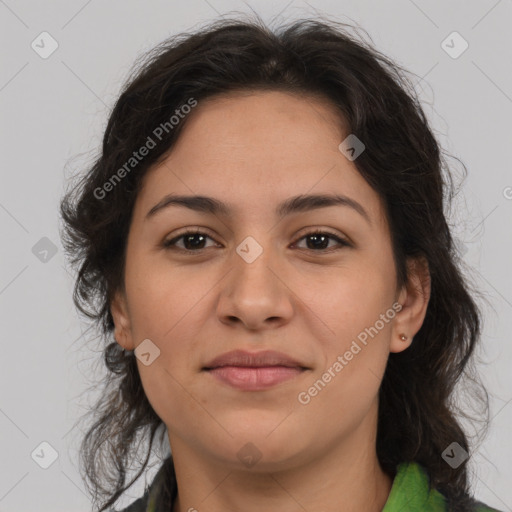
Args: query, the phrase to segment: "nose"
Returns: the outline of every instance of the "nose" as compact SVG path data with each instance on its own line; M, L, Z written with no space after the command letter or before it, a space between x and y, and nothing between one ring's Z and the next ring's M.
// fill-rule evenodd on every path
M236 251L233 255L231 270L223 281L217 308L217 314L220 321L228 325L240 324L249 330L262 330L279 327L289 322L293 314L293 293L291 283L287 282L287 277L282 265L278 264L276 257L269 249L264 251L252 261L241 256Z

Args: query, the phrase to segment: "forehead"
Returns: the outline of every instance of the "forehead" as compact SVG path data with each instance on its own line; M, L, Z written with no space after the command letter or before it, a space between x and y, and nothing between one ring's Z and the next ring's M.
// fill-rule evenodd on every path
M233 145L238 144L248 149L263 141L271 144L274 149L292 138L305 142L309 141L318 143L318 139L339 139L342 134L343 119L333 104L325 98L304 93L303 94L278 91L237 91L211 97L201 101L187 120L185 132L189 132L187 136L200 135L205 136L222 144L223 139ZM187 137L184 133L180 138L182 143L186 141Z
M354 163L346 159L337 147L348 134L344 129L343 119L332 104L324 98L307 95L299 95L276 91L246 91L210 98L198 103L187 119L179 138L166 158L146 174L140 199L148 210L165 194L172 192L183 194L214 196L240 210L261 211L264 205L276 204L293 195L313 193L338 193L356 197L373 216L380 216L379 198L359 173Z

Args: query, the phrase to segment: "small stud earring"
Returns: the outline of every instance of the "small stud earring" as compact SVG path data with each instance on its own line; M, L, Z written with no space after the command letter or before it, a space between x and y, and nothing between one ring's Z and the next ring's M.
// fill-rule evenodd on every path
M400 338L402 341L406 341L407 340L407 336L404 334L402 334L401 333Z

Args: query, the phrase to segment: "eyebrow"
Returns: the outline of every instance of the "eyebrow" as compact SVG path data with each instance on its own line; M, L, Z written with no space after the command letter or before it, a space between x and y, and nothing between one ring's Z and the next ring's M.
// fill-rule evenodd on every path
M313 195L300 195L289 198L278 205L275 211L277 217L281 219L286 216L296 213L308 211L315 209L333 206L345 206L351 208L362 216L371 225L371 220L369 215L362 205L353 199L344 195L336 194L317 194ZM233 207L217 199L210 197L197 195L193 196L169 194L164 197L147 212L145 219L153 217L158 212L169 206L178 206L187 208L202 213L228 216L232 215Z

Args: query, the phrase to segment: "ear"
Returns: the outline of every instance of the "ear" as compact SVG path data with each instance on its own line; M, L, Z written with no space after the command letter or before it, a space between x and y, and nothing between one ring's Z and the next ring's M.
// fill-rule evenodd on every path
M431 282L429 269L427 260L423 257L409 258L407 262L408 272L408 277L407 282L401 289L397 299L402 308L396 315L393 324L392 333L392 337L390 345L390 352L401 352L410 346L413 341L413 338L420 329L423 323L426 313L431 291ZM403 341L401 335L407 336L407 340Z
M110 306L110 311L112 315L115 326L114 336L118 344L127 350L135 350L135 345L133 339L129 312L125 293L119 290L115 294Z

